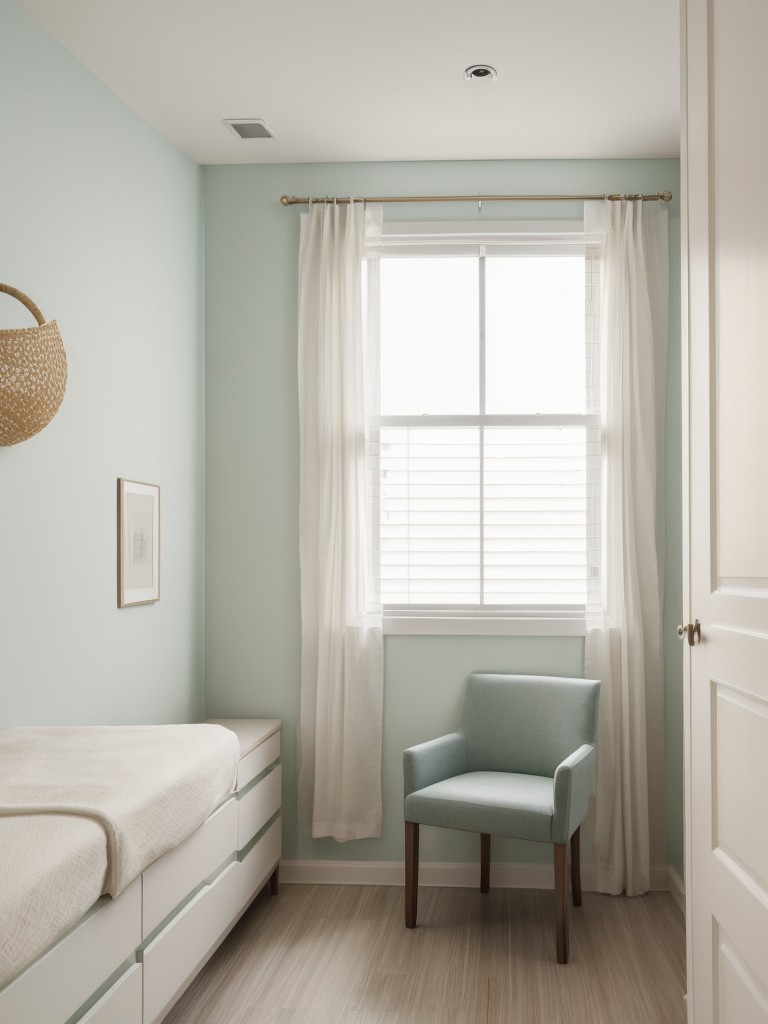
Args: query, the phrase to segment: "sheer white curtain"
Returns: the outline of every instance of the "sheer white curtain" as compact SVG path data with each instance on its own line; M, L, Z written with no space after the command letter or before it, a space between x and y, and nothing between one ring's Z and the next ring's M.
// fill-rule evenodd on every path
M602 574L594 583L587 611L585 676L602 680L595 807L595 844L598 863L598 888L607 893L637 895L648 891L650 879L649 819L655 806L663 806L661 709L663 682L661 637L660 578L662 543L657 504L657 464L663 433L664 383L666 368L668 288L667 212L664 204L635 201L585 203L585 226L588 242L599 251L601 271L600 312L601 413L603 444L601 502Z
M300 819L314 837L328 836L343 841L381 835L381 745L383 693L383 645L380 613L365 606L372 589L368 571L365 477L366 448L363 325L361 285L366 223L381 213L360 203L315 205L302 215L299 266L300 547L302 624L302 665L299 800Z

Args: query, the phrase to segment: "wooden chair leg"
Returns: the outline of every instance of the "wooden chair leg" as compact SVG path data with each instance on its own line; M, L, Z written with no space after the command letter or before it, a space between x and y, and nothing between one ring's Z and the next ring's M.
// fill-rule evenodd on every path
M491 838L490 834L481 833L481 866L480 889L481 893L488 893L489 889L490 869L490 860Z
M419 823L405 821L405 924L407 928L415 928L417 915L418 881L419 855Z
M556 909L556 938L557 960L558 964L566 964L568 960L569 903L567 891L568 874L567 870L568 850L568 843L563 844L554 844L554 862Z
M582 896L580 866L580 828L577 828L571 838L571 875L572 903L574 907L582 907Z

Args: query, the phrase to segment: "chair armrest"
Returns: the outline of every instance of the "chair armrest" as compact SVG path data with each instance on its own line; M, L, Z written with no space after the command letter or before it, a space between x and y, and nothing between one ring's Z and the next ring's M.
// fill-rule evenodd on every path
M554 788L553 843L566 843L570 837L586 816L590 793L595 747L591 744L584 744L560 764L555 771Z
M411 793L448 778L465 773L467 769L466 750L466 741L463 733L457 732L405 749L403 756L404 778L404 793L406 797Z

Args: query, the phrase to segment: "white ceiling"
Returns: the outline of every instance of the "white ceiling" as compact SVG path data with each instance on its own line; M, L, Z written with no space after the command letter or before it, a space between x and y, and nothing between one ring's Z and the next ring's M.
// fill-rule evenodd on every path
M127 104L181 150L200 163L558 158L631 158L676 156L679 151L678 0L413 0L328 0L324 4L307 0L19 0L40 23ZM220 122L226 118L262 118L276 136L273 140L240 140ZM478 62L496 67L499 80L465 81L464 68Z

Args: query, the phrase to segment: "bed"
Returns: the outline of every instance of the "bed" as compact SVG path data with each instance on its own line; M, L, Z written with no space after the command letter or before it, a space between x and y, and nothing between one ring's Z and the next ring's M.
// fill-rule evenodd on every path
M0 730L0 1021L13 1024L156 1024L166 1013L266 882L276 892L281 843L280 720L240 719L185 726L78 728L31 727Z

